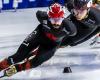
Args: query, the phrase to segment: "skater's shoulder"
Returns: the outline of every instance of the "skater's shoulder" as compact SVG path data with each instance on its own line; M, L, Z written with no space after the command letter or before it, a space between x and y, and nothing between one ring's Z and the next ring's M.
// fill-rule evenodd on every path
M100 14L100 10L96 8L90 8L90 12L89 12L91 17L94 17L96 22L100 24L100 17L99 19Z
M65 19L64 17L63 24L65 26L70 26L70 25L74 24L71 19L72 18L67 17Z
M91 7L89 12L92 13L94 13L94 15L100 15L100 10L97 8Z
M40 23L44 23L47 22L48 18L47 12L46 11L42 11L38 10L36 13L36 16L38 20Z
M36 13L36 17L38 18L47 19L48 17L47 12L46 11L42 11L38 10Z

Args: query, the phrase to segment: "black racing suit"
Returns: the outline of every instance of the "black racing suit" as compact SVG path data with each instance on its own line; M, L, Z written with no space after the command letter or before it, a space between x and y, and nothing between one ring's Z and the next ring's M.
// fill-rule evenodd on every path
M70 14L68 18L71 20L69 21L72 21L75 25L77 29L77 34L75 36L67 38L64 38L63 43L61 45L63 46L67 44L72 45L70 46L74 46L83 42L89 39L93 36L99 32L100 32L100 17L99 19L100 15L100 10L99 10L95 8L90 7L92 8L90 8L86 18L80 21L75 18L73 12L72 11L73 9L74 8L70 7L69 10L70 11L73 13ZM71 7L71 3L70 5ZM69 6L68 4L67 6Z
M20 46L19 48L15 54L9 57L8 56L8 61L11 65L20 62L26 58L27 58L27 57L31 52L32 51L38 47L37 55L32 59L29 62L28 67L31 68L37 67L37 66L42 64L44 62L51 58L54 54L56 50L60 45L64 37L75 36L77 32L76 28L73 23L72 24L69 20L65 19L63 21L59 29L54 29L51 24L48 18L48 16L45 17L45 21L43 15L47 14L44 12L38 11L36 14L39 21L43 22L42 23L38 25L36 29L29 35L28 36L23 42ZM25 67L26 63L22 64L24 65L24 67L17 65L16 64L16 68L18 69L18 71L24 70L27 68Z
M73 12L74 6L73 2L74 4L74 0L64 0L64 4L66 8L67 10L68 8L68 10L71 14L67 17L71 22L72 20L72 23L76 26L77 30L77 34L74 36L68 38L66 37L64 38L61 44L61 46L65 46L63 45L67 46L66 45L74 46L83 42L89 39L93 36L99 32L100 32L100 17L99 19L100 15L100 10L96 9L98 8L92 8L92 6L89 10L88 15L87 13L87 18L85 18L85 19L80 21L76 19ZM55 0L56 2L59 0Z

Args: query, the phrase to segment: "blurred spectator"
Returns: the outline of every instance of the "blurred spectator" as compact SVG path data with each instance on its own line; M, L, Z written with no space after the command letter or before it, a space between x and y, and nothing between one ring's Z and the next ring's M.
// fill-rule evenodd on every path
M1 11L3 7L3 2L4 1L0 0L0 14L1 12Z
M93 6L91 7L96 7L100 9L100 0L93 0Z
M18 6L18 1L20 0L13 0L13 9L14 7L16 13Z

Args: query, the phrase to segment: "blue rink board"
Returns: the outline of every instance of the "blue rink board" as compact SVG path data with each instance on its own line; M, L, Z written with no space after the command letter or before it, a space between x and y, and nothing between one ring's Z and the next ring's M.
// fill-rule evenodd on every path
M35 7L33 8L38 7L46 7L50 5L52 2L53 4L53 0L23 0L21 1L23 2L19 2L18 5L18 9L25 8L32 8ZM3 4L3 10L12 9L13 9L13 4L14 0L8 0L9 3L5 3L4 0L2 0ZM59 3L63 5L64 4L64 0L58 0L58 4ZM22 0L20 0L18 0L20 1Z

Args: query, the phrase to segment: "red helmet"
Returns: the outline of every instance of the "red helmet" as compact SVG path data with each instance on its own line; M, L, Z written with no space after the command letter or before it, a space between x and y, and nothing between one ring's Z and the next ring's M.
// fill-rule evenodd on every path
M64 10L62 6L58 3L55 3L51 5L48 13L49 18L63 18L64 16Z

